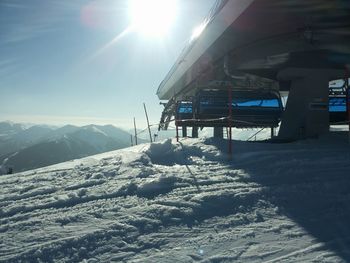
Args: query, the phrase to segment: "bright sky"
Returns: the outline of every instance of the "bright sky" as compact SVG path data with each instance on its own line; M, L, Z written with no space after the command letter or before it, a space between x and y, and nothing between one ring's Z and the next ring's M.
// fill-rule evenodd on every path
M129 128L133 125L132 119L135 115L140 127L145 125L145 120L142 102L146 103L152 124L159 121L162 108L155 93L159 84L172 66L180 52L191 37L194 29L202 22L215 0L140 0L136 6L133 0L0 0L0 120L10 120L18 122L57 124L73 124L80 125L92 123L99 124L109 123L120 127ZM143 3L150 1L157 2L158 6L169 11L147 16L146 13L155 11Z

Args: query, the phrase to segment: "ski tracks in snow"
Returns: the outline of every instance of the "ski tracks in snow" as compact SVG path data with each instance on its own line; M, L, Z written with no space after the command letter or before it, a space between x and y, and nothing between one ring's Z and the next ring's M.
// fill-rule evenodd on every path
M282 173L290 167L284 159L278 161L277 154L292 155L296 163L303 165L312 173L312 168L306 158L308 149L302 148L304 158L300 159L293 149L287 151L281 147L271 146L266 150L262 145L237 143L236 150L241 152L232 163L228 162L218 143L211 140L185 140L180 144L167 140L162 142L126 149L10 176L0 177L1 190L0 195L0 261L16 262L21 261L92 262L226 262L297 261L306 261L318 258L317 262L342 261L341 257L312 235L289 214L282 201L273 202L277 198L285 199L289 197L279 193L289 189L289 194L298 194L298 189L316 190L314 180L311 186L295 173L297 179L290 177L278 180L276 176L276 169ZM322 152L329 163L338 160L338 166L346 168L349 157L333 158ZM328 187L336 187L330 181ZM340 177L342 170L335 175ZM265 154L259 153L264 148Z

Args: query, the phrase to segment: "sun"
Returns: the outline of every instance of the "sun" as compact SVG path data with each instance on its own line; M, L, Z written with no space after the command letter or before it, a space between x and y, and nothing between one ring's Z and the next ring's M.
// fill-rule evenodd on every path
M174 23L176 16L177 4L177 0L129 0L129 15L131 22L131 27L137 32L143 34L147 36L162 36L166 34L170 30Z

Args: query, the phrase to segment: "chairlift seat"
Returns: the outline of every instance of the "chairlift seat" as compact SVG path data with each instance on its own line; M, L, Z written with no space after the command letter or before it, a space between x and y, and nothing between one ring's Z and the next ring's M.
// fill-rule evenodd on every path
M281 99L279 94L271 92L251 91L235 91L232 92L232 116L233 120L232 125L239 128L264 127L274 127L278 126L283 110ZM185 122L187 126L216 127L223 127L228 126L229 104L227 91L223 90L200 90L194 98L194 102L184 101L178 103L177 110L177 125L183 125Z
M277 126L280 120L283 109L282 103L279 94L271 92L253 91L247 90L249 91L232 91L232 110L233 126L241 128L248 127L273 127ZM198 119L211 119L228 117L229 108L228 91L201 91L197 96L197 101Z

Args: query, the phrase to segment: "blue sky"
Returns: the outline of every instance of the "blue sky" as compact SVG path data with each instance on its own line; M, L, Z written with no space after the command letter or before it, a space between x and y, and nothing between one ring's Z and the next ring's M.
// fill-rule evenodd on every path
M175 61L180 52L190 38L194 28L200 24L213 4L215 0L177 0L176 16L172 26L164 36L148 36L136 31L130 31L111 44L114 39L130 26L130 17L128 9L128 0L101 0L95 1L79 0L0 0L0 89L1 93L0 120L7 120L36 123L61 124L70 123L80 125L91 123L101 124L108 123L127 128L132 126L132 117L136 117L141 126L145 125L145 120L142 103L146 103L152 123L158 122L162 108L155 93L159 84Z

